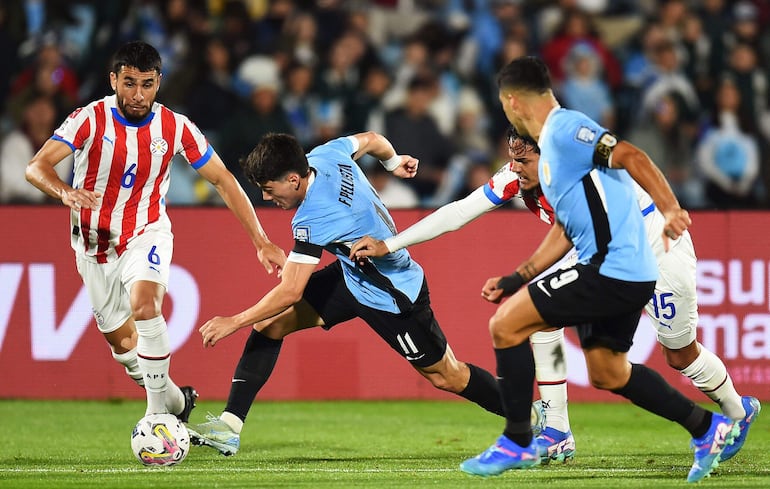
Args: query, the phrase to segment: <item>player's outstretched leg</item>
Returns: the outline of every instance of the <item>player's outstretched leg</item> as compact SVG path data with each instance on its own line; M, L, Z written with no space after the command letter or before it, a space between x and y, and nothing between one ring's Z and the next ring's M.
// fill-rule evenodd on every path
M238 452L240 444L240 434L233 429L226 421L210 413L206 415L208 422L195 425L187 425L187 429L190 435L190 439L192 444L200 446L209 446L219 451L222 455L229 456L234 455Z
M688 475L687 482L697 482L710 475L711 471L718 466L720 457L726 446L732 444L739 431L738 424L721 414L713 413L711 423L707 432L701 437L692 439L691 446L694 451L694 462Z
M745 396L741 399L746 412L746 416L736 423L739 430L738 434L731 445L726 446L720 457L720 462L728 460L737 454L744 444L747 437L750 426L756 419L761 409L761 404L755 397Z
M466 460L460 464L460 469L465 472L474 475L486 477L500 474L507 470L514 469L525 469L540 464L535 437L527 447L522 447L502 434L493 445L477 456Z

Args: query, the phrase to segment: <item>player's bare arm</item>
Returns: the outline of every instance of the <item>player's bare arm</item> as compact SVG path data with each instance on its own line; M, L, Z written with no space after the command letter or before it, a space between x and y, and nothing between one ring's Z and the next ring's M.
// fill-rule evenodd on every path
M487 198L484 193L484 186L481 186L462 199L446 204L398 234L383 241L367 236L356 242L351 248L350 260L354 260L369 256L377 257L432 239L448 232L457 230L484 214L498 207Z
M512 295L522 286L557 262L571 249L573 245L566 235L561 224L557 222L550 229L539 246L532 255L518 266L513 274L505 277L493 277L487 280L482 289L482 297L489 302L498 303L505 297Z
M625 168L628 172L652 198L656 206L666 219L663 234L664 247L668 251L668 240L678 238L691 224L691 220L687 211L681 208L678 201L662 173L645 152L628 142L620 141L612 152L611 167L616 168Z
M27 180L34 186L48 195L61 201L73 210L78 211L82 208L94 209L98 207L101 193L82 189L75 189L60 179L53 167L73 152L67 144L50 138L31 160L26 169L25 174Z
M240 329L252 325L281 313L301 300L302 295L311 275L316 268L316 264L310 264L287 261L281 276L281 282L264 296L257 304L239 313L229 317L215 317L207 321L199 330L202 336L204 347L215 346L218 342Z
M413 178L417 173L419 161L415 158L409 155L398 155L389 140L380 134L372 131L355 134L354 137L358 140L359 146L358 151L354 154L353 159L357 160L366 153L380 160L384 167L394 175L400 178Z
M284 251L269 240L257 217L252 204L236 179L227 169L219 156L215 152L210 160L199 169L199 174L212 184L230 209L236 216L246 230L257 251L257 257L268 273L272 273L274 269L280 274L285 264L286 258Z

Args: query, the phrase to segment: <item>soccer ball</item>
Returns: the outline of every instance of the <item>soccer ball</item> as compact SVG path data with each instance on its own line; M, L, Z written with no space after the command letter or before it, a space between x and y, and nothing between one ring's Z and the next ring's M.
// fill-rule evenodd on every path
M190 438L186 428L176 416L168 413L164 414L151 414L141 418L134 428L131 437L131 445L133 453L142 464L149 466L168 466L177 464L183 461L190 449Z
M546 417L545 410L543 405L542 400L538 400L533 403L531 409L531 425L534 436L538 436L546 427Z

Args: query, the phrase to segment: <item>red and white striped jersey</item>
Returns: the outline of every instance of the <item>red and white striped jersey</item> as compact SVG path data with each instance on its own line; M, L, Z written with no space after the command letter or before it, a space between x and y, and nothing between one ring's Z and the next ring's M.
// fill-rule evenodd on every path
M513 169L513 162L508 162L497 171L484 186L484 190L485 194L490 201L496 205L500 205L511 200L515 197L521 198L529 210L531 211L546 223L551 224L555 223L553 208L543 195L539 188L531 192L525 192L520 189L518 174Z
M71 212L72 230L72 248L101 263L112 261L122 254L131 239L150 229L171 229L171 224L166 213L165 198L169 184L171 159L176 154L182 155L196 170L205 164L213 154L213 150L200 130L185 116L174 112L156 102L147 118L137 123L128 121L118 113L116 96L112 95L75 110L54 133L52 138L68 144L74 152L75 161L73 187L102 193L100 205L96 210L86 209Z

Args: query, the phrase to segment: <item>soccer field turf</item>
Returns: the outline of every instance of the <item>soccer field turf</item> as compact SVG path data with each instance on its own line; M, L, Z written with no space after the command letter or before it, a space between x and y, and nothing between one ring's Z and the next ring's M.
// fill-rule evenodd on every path
M525 487L590 488L683 487L692 461L688 434L676 425L627 404L573 404L570 410L577 447L575 460L568 464L554 464L523 471L510 471L498 477L482 479L459 472L458 463L486 448L502 432L502 420L467 402L261 402L254 405L242 435L240 452L229 459L206 447L194 447L182 465L168 468L144 468L132 456L129 439L134 424L143 414L144 402L55 402L0 400L2 439L0 446L0 487L91 488L141 488L336 487L345 488L368 487L514 488ZM739 487L770 488L769 415L763 412L753 427L744 449L733 459L721 465L700 487L727 488ZM190 420L202 423L207 410L218 414L224 403L200 402Z

